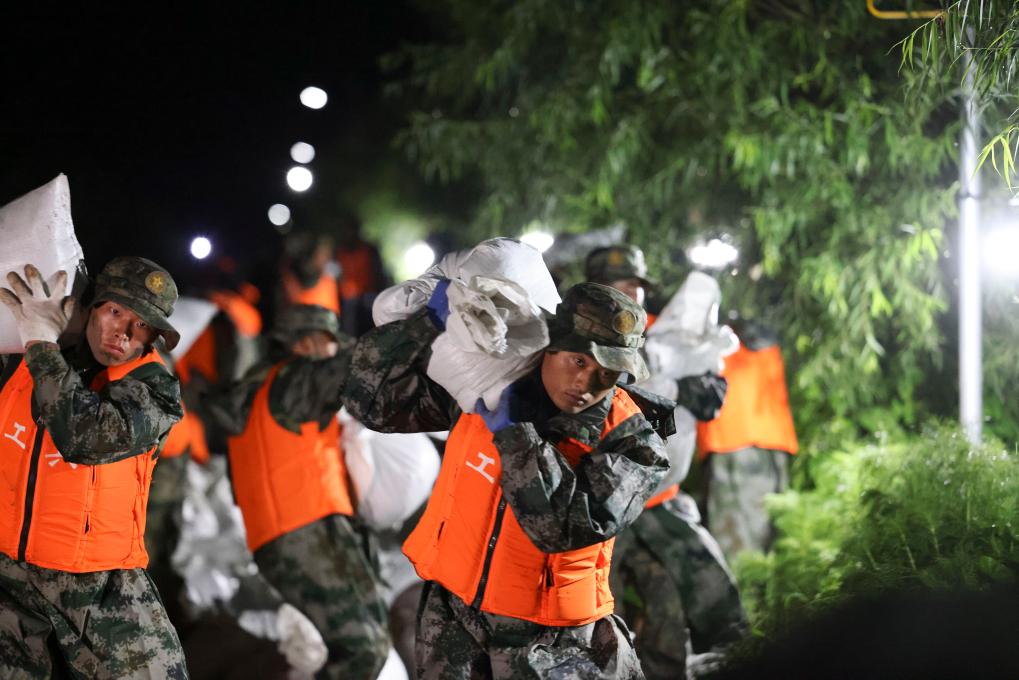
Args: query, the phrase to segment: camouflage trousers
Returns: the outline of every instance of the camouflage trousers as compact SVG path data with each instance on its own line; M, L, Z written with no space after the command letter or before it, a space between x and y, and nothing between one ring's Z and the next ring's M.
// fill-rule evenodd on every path
M144 568L113 570L79 574L47 569L15 561L0 553L0 676L6 680L41 679L53 676L85 679L162 678L185 680L188 676L180 642L166 615L155 588Z
M256 550L254 558L265 580L278 590L283 599L303 612L319 630L328 648L327 664L317 678L374 679L386 660L390 645L387 624L387 606L373 567L369 539L355 530L350 519L340 515L330 515L279 537Z
M743 637L749 628L736 586L716 542L700 524L696 505L689 496L681 494L666 502L644 511L632 525L617 536L613 553L610 583L617 602L617 612L634 628L637 653L648 680L683 678L686 672L688 644L697 653L717 650Z
M710 455L709 462L706 508L708 528L715 537L727 559L732 561L738 553L747 550L767 551L774 539L774 528L764 506L764 498L767 494L783 492L788 485L788 468L790 456L784 452L751 447L729 453Z
M417 677L421 680L497 680L501 679L566 680L641 680L643 676L625 625L618 617L611 615L589 624L573 627L551 627L519 619L486 613L473 608L435 582L426 582L418 614L416 648Z

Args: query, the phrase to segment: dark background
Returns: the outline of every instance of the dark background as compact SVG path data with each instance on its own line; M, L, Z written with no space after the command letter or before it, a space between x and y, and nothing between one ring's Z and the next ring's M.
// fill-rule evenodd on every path
M208 235L217 254L230 253L245 265L273 257L280 249L280 235L266 217L268 206L280 201L292 208L295 228L324 228L364 185L389 180L396 195L430 195L390 143L408 104L384 99L378 57L402 45L431 35L423 19L407 2L343 2L252 4L210 9L157 4L111 5L99 3L67 5L50 2L23 9L4 9L0 57L0 205L64 173L69 177L76 231L92 273L114 255L137 254L155 259L187 282L204 263L194 263L187 250L195 235ZM284 183L292 143L304 140L316 146L315 185L305 194L295 194ZM326 108L313 111L300 104L299 93L307 85L321 86L330 95Z

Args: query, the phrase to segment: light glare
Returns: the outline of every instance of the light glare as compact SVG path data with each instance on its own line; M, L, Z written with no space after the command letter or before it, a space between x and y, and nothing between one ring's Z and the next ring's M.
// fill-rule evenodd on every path
M312 145L305 142L296 142L291 148L290 153L291 157L295 162L303 164L311 163L315 156L315 149Z
M313 184L313 176L310 170L303 166L297 166L292 168L287 172L286 179L287 183L291 189L297 192L302 192L307 190Z
M709 269L720 269L736 261L739 252L734 246L716 238L710 240L705 244L699 244L692 247L689 252L689 258L697 266Z
M435 257L433 249L424 242L417 242L409 248L404 255L404 264L410 276L415 277L421 274L426 270L434 263Z
M555 240L554 236L546 232L540 231L534 231L525 234L520 237L520 241L531 246L540 252L544 253L554 244Z
M1019 226L1009 226L994 229L986 233L983 244L984 252L984 265L994 274L1001 277L1014 277L1019 276L1019 259L1016 255L1019 251Z
M211 254L212 245L209 239L205 237L200 236L194 238L191 243L190 248L191 255L196 259L204 259Z
M276 226L281 226L285 224L290 220L291 214L290 210L286 205L280 204L273 204L268 211L268 218L271 223Z
M300 94L300 100L302 104L312 109L321 109L326 105L328 98L327 93L319 87L309 86L304 89Z

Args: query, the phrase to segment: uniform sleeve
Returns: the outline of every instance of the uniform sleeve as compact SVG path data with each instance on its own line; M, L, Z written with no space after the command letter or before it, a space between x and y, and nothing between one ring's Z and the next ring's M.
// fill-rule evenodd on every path
M70 367L57 346L49 343L40 343L28 347L25 357L34 385L33 393L40 421L46 428L66 462L93 465L110 463L142 453L154 447L182 417L178 380L158 364L146 364L122 379L111 383L98 392L89 389L78 374Z
M351 360L354 341L348 338L343 341L336 355L325 360L298 359L291 361L282 366L270 388L269 397L269 408L274 419L283 426L298 432L301 423L314 421L321 422L334 416L342 405L342 390L350 374Z
M551 553L575 549L610 539L635 520L667 471L669 466L663 442L642 415L636 414L619 425L573 468L555 446L541 437L532 423L520 423L496 432L494 439L502 461L501 485L505 496L523 530L541 551Z
M455 400L426 375L432 343L439 333L423 310L405 320L383 325L362 336L354 349L350 376L343 394L343 404L354 417L370 429L382 432L424 432L448 430L459 413Z

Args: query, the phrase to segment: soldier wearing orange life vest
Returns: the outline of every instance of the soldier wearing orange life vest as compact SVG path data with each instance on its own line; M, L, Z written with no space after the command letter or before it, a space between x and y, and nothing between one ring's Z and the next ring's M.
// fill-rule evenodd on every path
M144 537L149 487L159 445L181 416L179 386L152 346L160 335L169 349L180 337L167 320L178 295L171 275L153 262L135 257L122 257L109 262L98 275L82 339L63 352L56 342L68 324L75 299L64 296L66 273L57 271L46 283L36 268L26 264L23 279L14 271L6 276L11 289L0 289L0 299L15 317L26 354L0 357L0 464L6 483L0 485L0 503L12 511L0 514L0 610L8 614L0 619L0 677L46 678L70 673L76 677L188 677L180 643L145 569L148 560Z
M439 477L423 516L403 548L426 584L419 612L416 649L418 678L473 677L549 677L554 668L562 677L643 678L624 623L613 614L614 600L608 584L614 536L635 519L667 468L663 442L626 389L615 385L623 372L641 379L647 372L639 353L646 317L643 309L613 288L583 283L568 291L549 327L551 342L534 371L505 389L493 411L479 401L474 413L463 413L451 396L425 375L432 345L449 311L442 281L424 311L369 332L358 341L343 404L365 425L380 431L428 431L451 429Z
M691 430L676 435L682 443L687 434L690 450L674 457L671 470L634 524L617 538L617 568L613 572L613 588L615 592L633 591L638 597L620 601L617 609L635 629L637 652L648 680L684 677L695 662L688 663L687 646L700 657L690 657L705 661L747 633L747 620L736 585L716 541L701 524L695 501L678 488L693 456L693 421L714 418L726 393L725 381L712 372L676 380L656 380L647 384L648 390L668 384L667 398L676 398L687 414L677 418L677 426ZM643 252L634 245L604 247L591 252L585 263L586 278L620 290L641 305L650 283ZM677 440L669 442L670 455L676 452Z
M384 663L389 649L386 608L372 560L373 540L354 518L354 503L340 446L340 428L335 416L340 407L340 392L349 372L352 340L340 334L336 314L319 306L296 305L281 313L273 330L274 350L265 362L252 368L244 379L210 402L210 412L228 433L228 452L235 499L243 515L248 545L263 576L287 601L306 615L318 629L328 648L328 659L318 678L375 678Z

